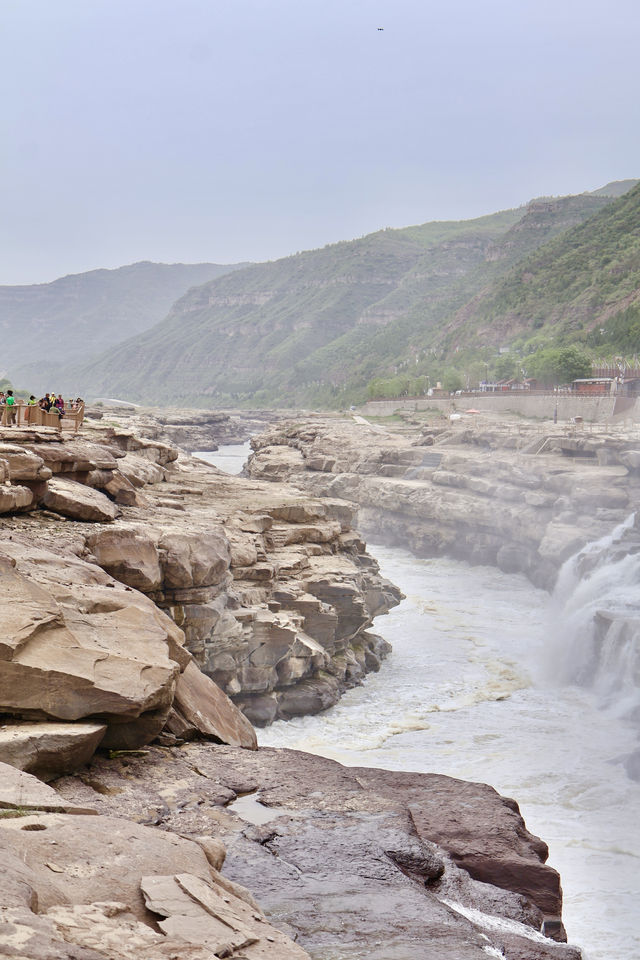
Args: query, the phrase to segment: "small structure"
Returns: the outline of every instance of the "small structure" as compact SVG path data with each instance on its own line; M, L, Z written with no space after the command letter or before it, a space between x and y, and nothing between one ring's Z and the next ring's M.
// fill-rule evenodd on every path
M572 382L571 388L572 392L581 395L595 395L606 396L612 393L613 378L585 378L581 379L577 379Z

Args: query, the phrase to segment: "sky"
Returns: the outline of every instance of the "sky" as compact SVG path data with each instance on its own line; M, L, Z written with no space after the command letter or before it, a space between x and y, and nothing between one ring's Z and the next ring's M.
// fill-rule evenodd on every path
M520 205L537 196L577 193L640 174L640 5L637 0L2 0L0 7L0 88L2 92L0 284L43 283L67 274L139 261L227 263L271 259L382 229L443 219L464 219Z

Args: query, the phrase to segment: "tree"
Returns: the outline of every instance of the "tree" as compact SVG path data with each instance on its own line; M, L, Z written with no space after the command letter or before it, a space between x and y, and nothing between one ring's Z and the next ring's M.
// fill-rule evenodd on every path
M548 348L540 351L526 359L524 363L529 374L545 385L552 386L569 383L574 380L591 376L592 370L591 360L576 347L567 347L563 348Z
M495 361L493 365L493 370L496 380L505 380L514 378L519 370L517 358L512 353L500 355Z
M442 385L444 390L450 393L463 389L463 382L462 377L456 369L452 368L448 368L444 373L442 381Z

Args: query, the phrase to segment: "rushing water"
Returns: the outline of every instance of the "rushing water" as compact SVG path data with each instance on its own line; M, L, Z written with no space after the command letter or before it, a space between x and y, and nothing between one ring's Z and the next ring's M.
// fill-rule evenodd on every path
M370 675L363 685L348 692L335 707L318 716L277 723L259 734L261 744L293 747L331 757L343 763L439 773L488 783L518 801L529 828L550 844L550 864L561 872L565 897L564 917L570 940L583 948L586 960L636 960L640 957L639 884L640 846L640 786L628 777L623 761L639 746L630 708L637 704L637 689L628 682L636 666L637 638L616 634L599 658L594 654L596 639L588 615L612 597L617 614L629 613L639 597L640 558L611 557L610 543L600 542L564 566L554 598L532 587L524 578L450 560L419 560L403 550L368 544L386 576L401 588L408 598L375 626L393 644L393 652L378 674Z

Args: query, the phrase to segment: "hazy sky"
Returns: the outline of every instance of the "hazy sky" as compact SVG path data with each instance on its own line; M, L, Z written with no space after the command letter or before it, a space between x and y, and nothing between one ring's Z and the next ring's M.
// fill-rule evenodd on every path
M38 282L100 266L112 267L142 259L171 262L264 260L390 226L470 217L521 204L536 195L582 192L612 180L640 176L640 0L2 0L0 7L0 68L2 96L2 283Z

